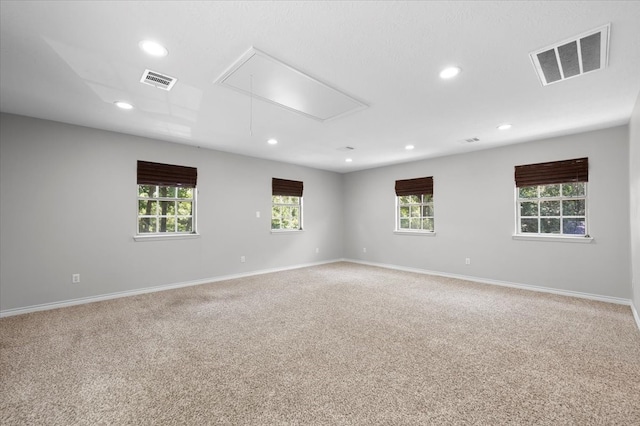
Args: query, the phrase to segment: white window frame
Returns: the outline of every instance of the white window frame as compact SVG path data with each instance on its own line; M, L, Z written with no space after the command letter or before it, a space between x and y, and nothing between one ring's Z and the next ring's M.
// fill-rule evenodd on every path
M197 197L198 191L196 186L192 188L192 198L179 198L177 191L181 188L180 186L139 184L136 187L136 232L134 238L137 241L163 240L166 239L181 239L198 237L197 228ZM139 228L140 224L140 219L146 217L154 217L159 221L162 216L158 214L152 215L140 215L139 208L139 202L148 200L159 201L168 201L176 203L176 214L177 212L177 202L191 202L191 215L175 215L175 226L177 229L178 218L191 218L192 222L192 230L187 232L182 232L178 231L172 232L165 231L147 232L141 233ZM140 197L140 186L156 186L157 197ZM163 187L176 188L175 197L159 197L159 187Z
M300 200L297 204L291 203L277 203L274 201L274 197L283 197L283 195L272 195L271 212L271 217L270 226L272 226L272 222L274 218L273 213L273 207L277 206L286 207L297 207L299 211L298 228L271 228L271 233L283 233L300 232L304 230L303 223L303 196L286 196L289 197L296 197Z
M561 182L563 183L540 185L535 185L537 189L537 198L520 198L520 188L516 186L514 191L515 207L515 232L512 238L523 240L549 240L579 242L583 242L587 243L593 240L589 233L589 195L588 182L581 182L584 186L585 190L583 196L565 196L562 193L562 186L577 183L575 182ZM542 230L540 220L544 218L550 218L559 219L560 223L560 233L526 232L521 232L521 219L525 218L538 219L538 231ZM585 234L567 234L563 232L563 219L578 218L584 218L585 226ZM584 215L563 215L563 201L570 200L584 200L585 204L585 208ZM540 203L543 201L558 201L560 205L560 215L556 216L544 216L540 215ZM521 216L521 202L536 202L538 206L538 215L534 216ZM560 195L553 197L542 197L540 193L542 186L560 185Z
M421 194L421 203L401 204L399 199L404 196L395 196L395 229L393 233L411 235L428 235L432 236L435 235L435 207L433 194ZM434 216L420 216L421 221L425 218L432 218L434 230L401 228L401 219L402 219L400 211L401 207L406 206L410 207L415 206L419 206L422 213L422 211L424 206L429 206L430 204ZM425 202L423 197L426 195L431 195L431 201Z

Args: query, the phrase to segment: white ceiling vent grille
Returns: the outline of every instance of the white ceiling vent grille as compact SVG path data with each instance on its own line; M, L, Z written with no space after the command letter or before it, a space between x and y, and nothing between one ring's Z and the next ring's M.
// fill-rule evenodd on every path
M479 142L480 140L480 139L476 137L471 137L473 138L468 138L460 140L460 142L467 143L472 143Z
M530 58L543 86L561 81L605 68L607 65L610 28L610 24L603 26L539 50L530 53Z
M160 89L168 91L174 86L178 79L147 69L146 69L141 78L140 82L144 84L150 85Z

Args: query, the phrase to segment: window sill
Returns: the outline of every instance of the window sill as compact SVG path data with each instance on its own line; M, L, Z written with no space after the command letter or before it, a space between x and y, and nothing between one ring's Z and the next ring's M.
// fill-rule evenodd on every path
M161 235L157 234L147 235L136 235L133 237L136 242L145 242L156 241L171 240L188 239L192 239L199 238L201 234L194 233L189 234L175 234Z
M422 236L428 236L432 237L436 235L435 231L432 232L428 231L400 231L396 230L392 233L399 235L403 235Z
M549 235L551 236L543 235L528 235L516 234L511 237L515 240L538 241L566 242L571 243L590 243L594 240L593 237L577 236L563 236Z
M302 229L293 229L289 230L270 230L271 234L290 234L301 233L305 231Z

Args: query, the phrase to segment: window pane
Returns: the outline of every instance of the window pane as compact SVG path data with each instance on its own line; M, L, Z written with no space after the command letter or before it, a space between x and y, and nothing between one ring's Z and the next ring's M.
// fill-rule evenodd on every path
M538 214L538 203L536 202L521 202L520 205L520 215L523 216L537 216ZM526 231L529 232L533 232L531 231Z
M152 185L139 185L138 188L138 196L141 197L154 197L158 196L156 191L157 187Z
M138 200L138 233L160 233L193 232L194 214L194 202L195 188L164 186L138 185L138 196L145 199ZM144 217L146 216L157 216L155 217Z
M562 188L563 196L567 197L578 196L585 196L585 185L584 181L579 183L562 184Z
M192 213L192 202L188 202L184 201L178 203L178 214L184 216L193 214Z
M433 195L431 194L424 194L423 197L423 203L429 203L433 201Z
M425 217L429 217L433 216L433 206L431 205L424 205L422 209L422 216Z
M520 215L520 233L586 235L586 201L587 183L583 182L577 183L572 182L552 185L542 185L535 187L518 188L519 199L526 199L526 201L519 201ZM535 216L540 216L537 223ZM550 201L552 197L556 199Z
M139 218L139 228L138 232L143 233L156 232L157 228L157 225L156 218Z
M160 209L159 214L165 216L171 216L175 215L175 202L173 201L159 201L159 207Z
M178 198L193 198L193 188L189 188L179 187L178 190Z
M540 216L560 216L560 201L542 201L540 204Z
M555 185L550 185L540 186L540 196L543 197L556 197L560 196L560 185L558 184L553 184Z
M585 235L585 218L572 218L570 219L563 219L563 234L574 234Z
M401 219L400 222L400 228L403 229L409 229L410 225L410 220L408 219Z
M585 215L585 200L568 200L562 202L563 212L563 216L580 216Z
M413 229L421 229L421 219L419 218L413 218L411 219L410 220L410 228Z
M423 218L422 221L422 229L430 231L433 231L434 229L434 220L431 218Z
M420 206L411 206L411 217L420 217Z
M164 197L175 198L176 196L176 187L162 186L158 186L159 197L163 198Z
M406 218L404 217L409 217L410 213L410 208L408 207L400 207L400 217Z
M560 233L560 219L554 218L551 218L547 219L542 219L540 220L541 224L541 233Z
M178 232L193 232L193 220L190 216L189 218L178 218L177 224L178 228Z
M519 190L519 198L537 198L537 186L531 186L527 187L520 187Z
M157 214L158 210L157 201L138 200L139 206L139 210L138 214L141 215L153 215Z
M301 217L302 213L301 202L302 197L295 196L273 195L272 198L272 214L271 229L300 229Z
M524 233L538 233L538 219L521 219L521 232Z
M160 217L161 225L162 226L163 221L166 228L165 232L171 233L176 231L176 222L175 217L168 217L166 218Z
M413 204L420 204L421 202L421 196L412 195L407 198L409 198L409 202Z
M410 202L409 199L411 197L407 196L401 196L399 197L398 197L400 205L401 204L408 204Z

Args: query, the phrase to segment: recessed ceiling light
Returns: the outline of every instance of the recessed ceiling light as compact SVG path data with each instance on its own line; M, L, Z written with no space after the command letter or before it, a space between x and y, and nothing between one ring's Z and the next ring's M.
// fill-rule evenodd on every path
M133 105L127 102L123 101L117 101L113 103L118 107L125 110L129 110L133 108Z
M344 159L346 160L344 161L349 163L353 161L351 158L347 158L348 159Z
M139 43L139 47L143 50L150 55L160 57L165 57L168 53L167 49L163 46L156 42L149 40L144 40Z
M510 124L507 123L503 124L497 127L500 130L506 130L511 128L513 126Z
M454 77L460 73L461 71L462 70L458 67L452 66L454 67L450 67L446 68L440 72L440 77L443 79L449 79Z
M277 140L272 138L273 139L269 139L267 142L268 144L273 145L277 144L278 142Z
M405 148L407 150L413 150L415 148L414 145L406 145Z

